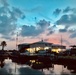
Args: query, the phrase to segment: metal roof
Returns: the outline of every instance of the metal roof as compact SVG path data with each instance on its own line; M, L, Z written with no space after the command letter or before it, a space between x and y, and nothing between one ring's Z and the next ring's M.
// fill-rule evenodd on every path
M46 42L42 40L43 41L39 41L31 44L54 44L52 43Z

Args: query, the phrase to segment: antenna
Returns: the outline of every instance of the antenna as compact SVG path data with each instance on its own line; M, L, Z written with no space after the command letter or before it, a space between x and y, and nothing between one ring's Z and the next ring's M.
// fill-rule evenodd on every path
M44 41L42 37L41 41L43 42Z
M17 51L18 39L18 33L17 31L16 40L16 49Z
M62 42L63 42L62 38L62 34L61 37L61 45L62 47Z
M62 44L63 40L62 39L62 34L61 37L61 50L62 48Z

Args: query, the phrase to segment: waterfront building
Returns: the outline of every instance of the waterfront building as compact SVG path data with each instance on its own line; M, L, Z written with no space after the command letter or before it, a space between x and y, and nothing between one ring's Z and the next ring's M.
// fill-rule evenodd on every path
M34 53L38 51L43 51L44 50L45 51L50 50L54 52L59 53L59 52L64 50L65 48L66 50L66 46L61 45L57 44L55 44L43 41L44 40L42 40L37 42L26 44L28 43L19 44L18 47L19 51L24 52L26 50L27 50L31 53Z

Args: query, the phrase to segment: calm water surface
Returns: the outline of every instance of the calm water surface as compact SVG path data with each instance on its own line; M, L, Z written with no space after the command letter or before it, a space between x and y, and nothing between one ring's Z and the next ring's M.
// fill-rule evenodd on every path
M16 75L14 74L23 75L48 75L46 74L51 75L76 75L74 72L75 70L71 68L76 66L73 66L72 67L61 65L49 63L49 64L44 63L46 64L42 64L41 62L33 62L35 61L25 62L21 63L17 61L18 62L15 62L10 59L3 59L5 60L1 59L0 62L0 75Z

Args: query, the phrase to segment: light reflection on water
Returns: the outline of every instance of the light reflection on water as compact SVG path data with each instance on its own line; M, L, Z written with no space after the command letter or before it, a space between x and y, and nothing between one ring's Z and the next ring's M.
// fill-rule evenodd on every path
M72 74L70 69L69 71L66 66L65 69L63 65L52 64L52 67L49 67L41 69L33 69L32 66L34 65L31 64L30 66L26 64L19 64L14 62L13 63L11 59L5 59L2 64L3 65L4 63L4 66L0 68L0 75L16 75L14 74L23 75L23 74L30 75L47 75L45 74L54 75L73 75L73 72ZM1 67L1 62L0 65ZM41 64L41 63L40 62L40 64ZM46 64L45 63L45 65L46 65Z

